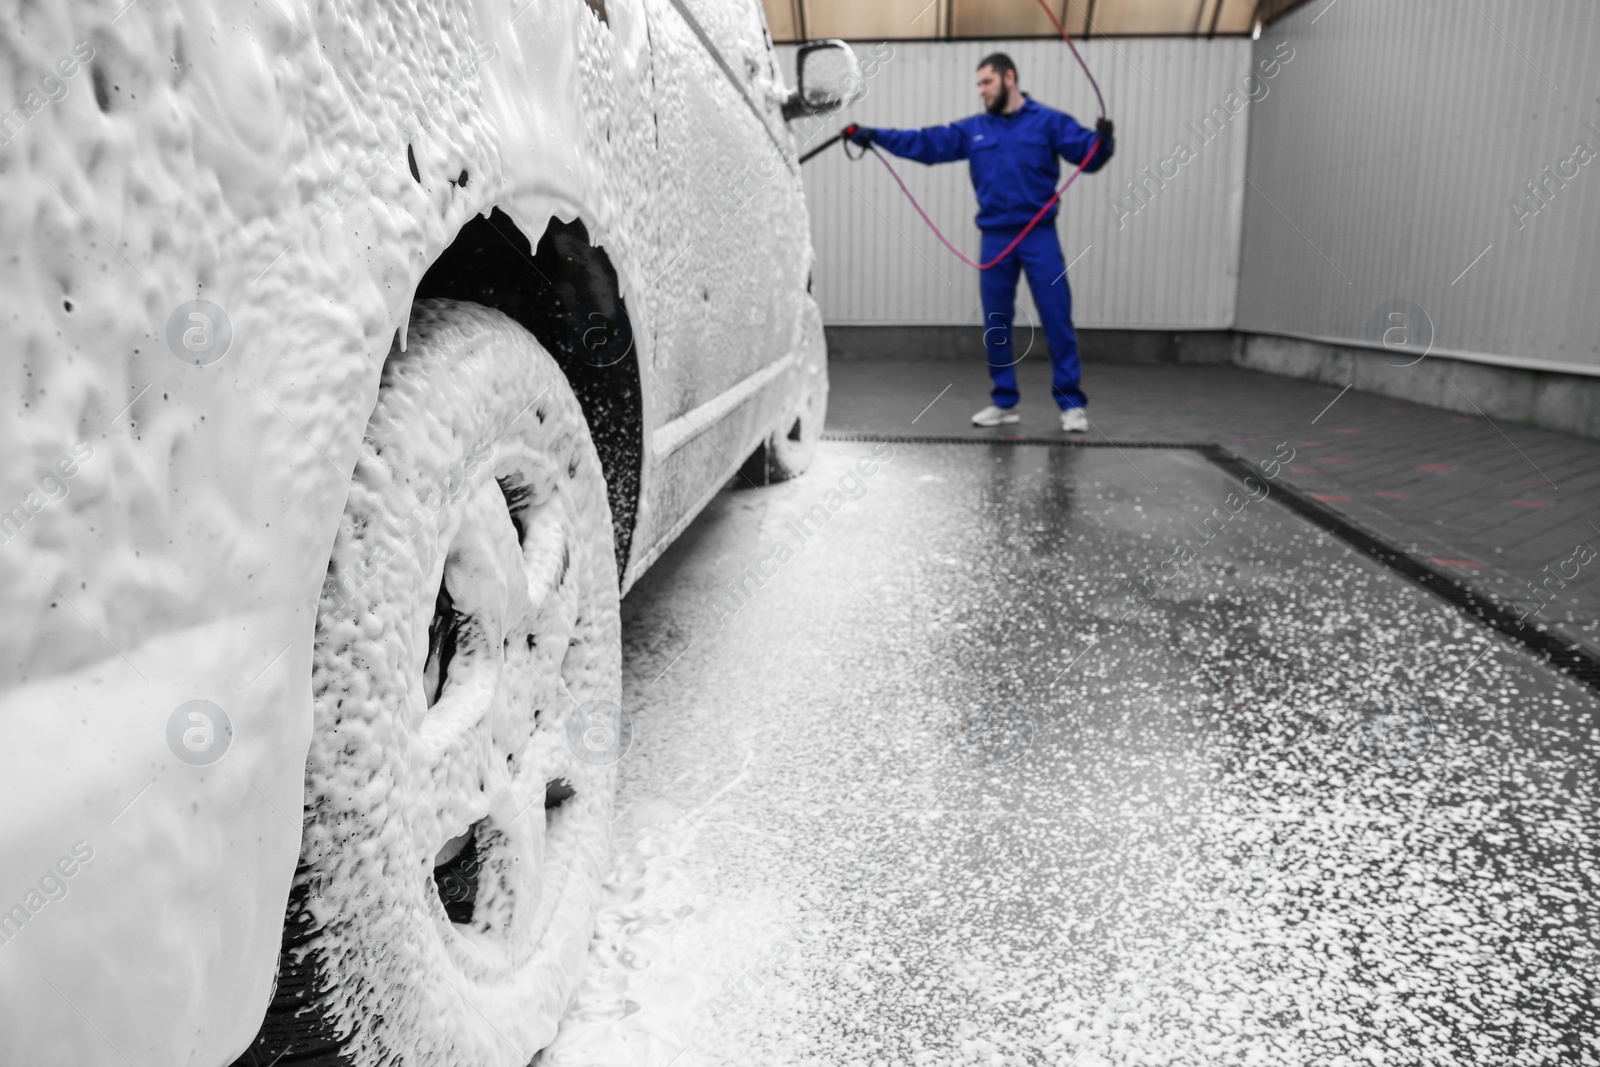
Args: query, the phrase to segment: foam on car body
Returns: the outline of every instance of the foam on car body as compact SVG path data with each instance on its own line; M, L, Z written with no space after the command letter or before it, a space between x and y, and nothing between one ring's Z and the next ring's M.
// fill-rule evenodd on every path
M0 200L0 279L9 301L0 323L0 452L0 509L21 505L28 517L0 548L0 721L9 740L0 770L0 851L31 870L92 829L96 861L72 886L69 923L42 912L0 954L0 1061L116 1062L107 1041L137 1061L213 1065L247 1043L272 992L284 903L300 848L297 809L312 730L311 671L316 605L386 355L407 324L415 284L470 217L501 206L536 244L547 218L581 218L616 268L649 381L647 428L758 360L766 306L781 321L799 297L811 254L797 183L764 181L725 229L710 182L745 167L766 136L741 127L745 152L706 157L706 122L734 122L735 91L665 2L610 0L605 24L585 4L540 3L508 12L479 4L127 5L118 0L51 7L11 2L0 76L30 116L0 150L7 196ZM232 750L208 769L183 766L163 741L168 715L196 697L224 707L234 724ZM639 543L655 551L676 526L689 483L721 462L709 439L689 467L642 476ZM198 367L167 349L168 317L196 298L219 305L231 320L233 345L218 361ZM63 498L31 506L40 478L80 441L94 449ZM81 42L89 53L56 100L27 94ZM696 327L708 311L726 317L720 330ZM95 1005L93 1028L70 1005Z

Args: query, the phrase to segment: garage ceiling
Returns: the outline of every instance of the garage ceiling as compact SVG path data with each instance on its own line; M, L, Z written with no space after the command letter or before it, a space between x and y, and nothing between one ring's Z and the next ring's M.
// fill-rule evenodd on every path
M763 0L772 36L776 42L787 43L828 38L855 40L1014 38L1055 36L1055 30L1037 0L859 0ZM1250 34L1257 19L1268 22L1304 0L1047 0L1070 34L1078 38L1145 36L1233 36Z

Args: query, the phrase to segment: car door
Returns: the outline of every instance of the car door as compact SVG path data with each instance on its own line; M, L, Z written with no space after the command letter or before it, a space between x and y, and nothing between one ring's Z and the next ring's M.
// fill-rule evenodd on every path
M651 466L636 539L641 546L665 541L693 516L776 420L787 367L811 257L807 220L792 145L781 112L783 88L756 0L649 0L663 192L661 262L648 284L655 332L647 361Z

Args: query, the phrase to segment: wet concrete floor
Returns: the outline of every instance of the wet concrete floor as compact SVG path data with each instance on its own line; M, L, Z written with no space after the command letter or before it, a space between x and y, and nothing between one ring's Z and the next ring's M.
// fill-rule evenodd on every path
M666 1065L1539 1064L1600 1062L1595 1023L1600 957L1594 694L1275 504L1267 477L1251 493L1194 452L985 445L879 445L826 442L807 476L776 487L725 491L625 601L626 698L635 738L621 765L615 867L584 987L545 1063Z

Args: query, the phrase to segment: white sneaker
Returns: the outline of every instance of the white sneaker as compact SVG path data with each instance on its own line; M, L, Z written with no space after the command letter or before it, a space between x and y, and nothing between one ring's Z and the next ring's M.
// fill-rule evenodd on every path
M1017 423L1020 417L1013 408L1002 408L991 405L976 413L972 416L971 421L974 425L988 427Z
M1061 411L1061 427L1063 431L1071 433L1085 433L1089 431L1089 426L1085 410L1081 408L1073 408Z

